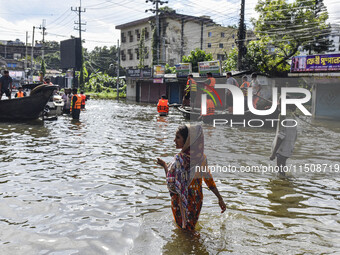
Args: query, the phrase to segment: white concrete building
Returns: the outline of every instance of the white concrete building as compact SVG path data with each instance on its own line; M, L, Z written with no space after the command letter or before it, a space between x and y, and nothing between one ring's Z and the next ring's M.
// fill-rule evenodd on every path
M207 16L198 17L173 13L165 13L160 15L160 41L159 54L160 64L164 64L168 63L171 66L181 62L183 55L189 55L191 51L197 48L204 50L207 53L212 53L215 60L223 60L226 52L228 52L235 46L235 38L237 35L237 29L228 27L223 27L215 23ZM145 54L144 66L152 67L152 44L153 28L155 25L155 16L116 26L116 29L121 29L121 65L125 68L134 68L138 66L139 62L139 43L142 29L145 29Z

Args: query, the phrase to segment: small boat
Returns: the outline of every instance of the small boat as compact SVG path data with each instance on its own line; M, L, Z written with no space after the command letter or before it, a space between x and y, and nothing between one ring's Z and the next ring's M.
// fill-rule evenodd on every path
M62 115L63 112L64 102L61 96L59 95L53 95L49 100L46 105L45 109L46 113L46 116L50 117L51 116L55 116Z
M29 96L25 97L3 100L0 101L0 120L31 120L39 118L52 94L54 90L59 87L52 85L46 85L42 84L44 85L39 85L34 88L31 92Z
M176 106L175 108L180 112L182 113L185 119L190 120L197 121L201 115L200 111L194 110L196 109L192 110L192 108L188 106Z

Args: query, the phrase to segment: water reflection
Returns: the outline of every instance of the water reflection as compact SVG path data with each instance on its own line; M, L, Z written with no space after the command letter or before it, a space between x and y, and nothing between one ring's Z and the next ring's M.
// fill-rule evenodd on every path
M335 253L339 251L340 229L340 179L337 173L294 173L292 179L278 179L275 174L245 173L214 173L214 178L228 207L226 213L221 215L214 194L204 189L204 202L196 233L192 235L177 229L172 216L169 193L166 187L164 170L155 165L155 158L160 157L169 162L177 152L174 145L174 135L178 127L187 121L171 107L168 117L158 117L155 105L138 104L90 99L78 122L67 116L62 116L56 121L24 123L0 123L0 226L3 234L0 244L1 254L12 254L22 248L26 254L52 253L69 254L142 254L147 251L151 254L251 254L260 252L265 254L290 253ZM238 166L268 164L271 143L274 137L274 130L204 126L206 152L209 164L232 165ZM289 163L295 164L312 163L339 163L339 148L340 129L335 125L313 123L321 132L303 122L299 123L299 131L296 149Z
M170 239L163 247L163 254L168 255L187 254L191 254L208 255L209 253L206 246L205 245L203 237L202 239L199 232L191 233L177 228L173 232Z

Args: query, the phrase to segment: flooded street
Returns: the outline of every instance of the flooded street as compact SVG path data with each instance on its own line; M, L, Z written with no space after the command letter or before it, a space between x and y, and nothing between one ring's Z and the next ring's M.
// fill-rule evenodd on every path
M80 121L73 121L70 117L62 116L56 121L44 122L36 121L28 123L0 123L0 254L183 254L328 254L340 252L340 172L305 173L296 171L289 179L281 179L272 173L213 173L216 184L227 205L227 211L221 215L216 196L204 186L203 206L194 236L176 228L170 206L170 197L166 186L164 170L154 163L158 156L170 162L177 151L173 141L176 130L180 124L186 123L184 119L175 109L171 109L168 117L158 117L155 106L112 101L92 100L87 102L86 111L81 113ZM233 128L223 126L215 127L204 125L205 151L210 164L231 165L238 168L242 166L275 164L269 160L271 144L275 133L275 129ZM325 164L333 166L340 164L340 123L313 121L312 125L299 120L297 143L293 157L287 160L287 164L301 165L306 164Z

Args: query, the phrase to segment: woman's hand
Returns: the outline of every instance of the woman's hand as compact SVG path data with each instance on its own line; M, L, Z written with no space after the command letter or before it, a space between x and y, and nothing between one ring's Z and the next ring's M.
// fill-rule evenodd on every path
M226 206L222 198L220 198L219 201L219 205L222 211L220 212L223 213L224 213L226 209Z
M164 169L166 165L166 162L163 160L159 158L157 158L157 164L161 165Z
M165 161L159 158L157 158L157 164L163 167L165 171L166 175L168 172L168 167Z

